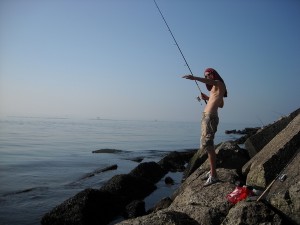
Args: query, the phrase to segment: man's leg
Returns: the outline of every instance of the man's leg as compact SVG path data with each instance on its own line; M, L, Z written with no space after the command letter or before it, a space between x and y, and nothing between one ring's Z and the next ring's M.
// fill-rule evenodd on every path
M213 146L207 146L207 152L210 165L210 175L213 177L217 177L216 166L216 154Z

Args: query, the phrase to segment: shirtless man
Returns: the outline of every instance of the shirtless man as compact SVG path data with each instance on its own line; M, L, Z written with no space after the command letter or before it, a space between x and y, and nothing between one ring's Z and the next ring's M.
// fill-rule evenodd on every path
M211 68L207 68L204 73L205 78L197 77L190 75L186 75L182 77L187 79L199 81L205 83L210 93L209 97L201 92L201 99L208 101L206 106L203 112L201 123L201 145L200 149L204 149L207 151L210 164L210 171L206 174L205 178L207 180L204 186L210 185L219 181L218 178L216 168L216 155L214 147L214 136L216 132L219 121L218 112L218 108L222 108L224 106L224 102L223 97L227 97L227 93L226 86L223 80L217 72L217 71Z

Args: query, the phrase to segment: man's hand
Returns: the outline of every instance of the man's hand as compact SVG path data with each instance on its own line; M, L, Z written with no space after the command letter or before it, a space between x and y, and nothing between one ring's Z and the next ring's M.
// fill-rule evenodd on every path
M204 100L209 100L209 97L203 93L201 93L201 98Z
M196 78L192 75L186 75L181 78L183 78L191 80L196 80Z

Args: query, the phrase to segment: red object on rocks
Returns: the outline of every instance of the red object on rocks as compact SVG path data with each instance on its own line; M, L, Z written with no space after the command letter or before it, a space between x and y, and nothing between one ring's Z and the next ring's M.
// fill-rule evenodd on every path
M241 186L237 186L231 193L226 196L227 200L232 203L235 204L240 201L245 199L249 196L253 195L253 194L252 190L251 190L245 186L239 187Z

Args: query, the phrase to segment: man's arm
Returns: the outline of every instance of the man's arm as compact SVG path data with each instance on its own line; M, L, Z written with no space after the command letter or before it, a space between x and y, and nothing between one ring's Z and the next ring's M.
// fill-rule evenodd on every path
M218 81L213 80L204 78L198 77L191 75L186 75L181 78L183 78L191 80L196 80L209 85L213 85L217 86L218 85Z
M207 101L208 99L209 101L209 98L206 94L202 93L201 92L201 97L202 99Z

